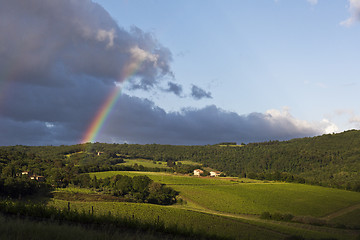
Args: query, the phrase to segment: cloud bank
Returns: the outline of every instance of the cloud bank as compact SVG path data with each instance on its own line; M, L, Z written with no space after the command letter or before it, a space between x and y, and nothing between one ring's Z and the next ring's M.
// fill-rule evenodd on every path
M128 79L131 89L142 89L148 91L159 87L165 76L173 77L170 65L172 58L170 50L160 44L154 36L136 27L126 30L120 27L101 6L89 0L25 0L0 1L0 145L54 145L79 143L95 115L115 86ZM272 110L265 113L252 113L244 115L226 111L213 105L198 109L186 108L178 112L167 112L148 100L123 94L119 99L108 119L97 140L107 142L156 143L179 144L208 144L226 141L249 142L274 139L283 140L297 137L318 135L324 132L329 123L310 124L306 122L297 120L287 111ZM211 98L211 94L193 84L191 95L194 99ZM182 96L182 85L169 82L166 91L171 92L178 96Z
M120 100L117 107L103 132L101 141L110 142L132 142L143 143L182 144L186 145L191 144L212 144L225 141L246 142L252 142L274 140L285 140L300 137L312 136L324 133L327 127L332 124L329 122L310 123L296 119L285 109L281 111L277 110L270 110L265 113L252 113L245 115L240 115L234 112L226 111L213 105L198 109L186 108L179 112L167 112L153 104L153 102L135 97L123 95ZM147 116L139 118L138 115Z
M171 74L170 64L172 57L170 51L164 47L150 34L146 33L135 27L128 31L121 29L105 10L99 5L88 0L76 1L64 0L60 1L34 0L23 1L19 0L1 1L0 16L0 31L1 35L0 42L0 71L5 72L11 81L44 86L61 86L72 84L72 77L86 76L95 78L107 84L111 84L115 81L124 81L126 77L133 74L129 68L135 72L131 82L134 88L148 89L154 87L161 76Z
M288 110L270 110L265 113L251 113L247 115L242 115L224 110L212 105L199 109L186 108L178 112L167 112L149 100L123 94L114 108L97 140L101 142L116 142L141 143L182 144L186 145L195 144L212 144L225 141L246 142L252 142L272 140L285 140L297 137L312 136L325 133L331 122L322 122L314 124L299 120L293 117ZM12 105L17 107L8 118L0 118L0 131L3 135L0 139L0 145L11 145L18 144L35 145L50 144L54 145L78 143L86 129L84 123L89 122L90 117L97 108L96 104L97 100L93 100L89 106L81 105L83 96L79 96L78 101L70 104L70 100L61 99L55 102L51 92L37 100L33 97L41 92L37 92L26 96L17 102L20 106ZM90 93L96 94L100 88L97 84L89 88ZM35 107L46 98L46 101L37 108ZM27 101L27 105L21 106ZM21 113L21 109L26 112ZM41 116L34 120L37 116Z

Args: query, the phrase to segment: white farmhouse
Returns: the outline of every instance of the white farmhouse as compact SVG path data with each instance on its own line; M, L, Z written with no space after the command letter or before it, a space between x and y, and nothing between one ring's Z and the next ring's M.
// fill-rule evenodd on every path
M204 173L204 171L200 169L195 169L194 172L194 176L199 176Z
M217 171L211 171L210 173L210 177L216 177L220 176L221 172Z

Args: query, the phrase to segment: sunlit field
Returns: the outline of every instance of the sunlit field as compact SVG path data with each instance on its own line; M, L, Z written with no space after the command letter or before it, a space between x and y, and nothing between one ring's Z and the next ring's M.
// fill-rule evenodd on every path
M244 179L228 178L202 178L162 173L130 172L113 172L107 172L91 173L92 176L96 176L102 178L121 174L131 176L142 175L146 175L155 181L163 183L168 185L180 192L180 196L205 208L218 211L237 214L260 214L265 211L275 213L275 212L292 214L298 216L309 216L320 217L335 211L339 209L344 208L356 203L360 202L360 193L336 189L301 184L265 182L256 180L248 182Z

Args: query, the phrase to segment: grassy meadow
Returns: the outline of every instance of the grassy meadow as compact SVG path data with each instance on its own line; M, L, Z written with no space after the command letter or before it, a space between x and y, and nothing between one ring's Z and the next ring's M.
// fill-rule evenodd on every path
M130 176L143 175L147 175L154 181L166 184L178 191L183 198L203 208L223 212L235 214L260 214L263 212L278 213L288 213L297 216L304 216L321 217L331 213L339 209L348 207L360 202L360 193L342 190L302 184L270 182L254 180L230 178L202 178L164 173L132 172L121 172L112 171L108 172L91 173L92 176L97 176L97 178L102 178L121 174Z
M71 202L70 206L72 209L76 209L81 212L83 211L88 212L93 208L95 214L111 214L116 216L127 217L131 219L141 220L142 222L155 223L158 221L162 222L167 227L175 226L181 229L190 229L197 233L204 232L208 234L233 239L281 239L284 235L256 225L251 225L240 219L227 218L215 215L176 208L169 206L162 206L150 204L115 202ZM68 208L68 201L54 200L48 203L50 206L54 206L58 208Z
M124 161L123 163L119 163L116 165L129 166L134 166L135 164L140 165L141 165L146 168L154 168L167 169L171 169L171 168L167 166L167 162L161 161L154 161L146 159L138 158L134 159L124 159ZM177 161L180 163L185 165L198 166L199 166L200 168L201 164L191 161L187 160L182 160L184 161Z
M145 159L137 158L139 159L124 159L124 163L119 163L116 165L131 166L132 166L136 164L139 165L141 165L147 168L160 168L171 169L167 166L166 162L162 161L153 161Z
M104 227L97 229L92 229L76 224L59 224L58 222L40 221L35 221L31 219L24 219L4 216L0 214L0 239L5 240L21 240L19 239L35 240L42 239L61 240L65 239L70 240L102 240L106 239L121 240L133 240L137 239L142 240L171 239L176 239L180 240L185 238L177 236L174 237L170 235L162 234L158 234L150 232L142 232L126 229L113 229Z
M284 239L294 236L300 236L306 239L351 239L356 240L360 234L360 230L353 230L349 229L358 227L360 210L357 206L360 202L360 193L307 185L225 177L224 178L198 177L160 172L113 171L89 173L98 178L112 177L118 174L132 176L146 175L155 181L166 184L179 192L178 198L183 200L176 204L165 206L145 203L121 202L114 196L102 193L94 189L73 187L58 188L53 191L52 196L47 202L48 206L67 211L69 207L80 213L94 214L100 216L110 216L129 219L129 221L136 221L154 226L160 223L168 229L177 229L178 234L191 232L198 236L214 236L224 239L236 239L261 240ZM10 239L22 239L28 229L33 228L35 239L44 231L46 236L58 231L62 232L57 239L75 239L65 234L77 236L84 231L84 226L70 226L51 222L44 224L24 219L10 219L11 225L4 224L0 230L4 232L9 232ZM137 232L133 230L118 231L113 229L108 231L100 231L92 227L88 232L93 236L79 239L192 239L180 235L173 236L163 235L153 232ZM262 219L258 216L264 212L277 213L289 213L299 218L305 216L315 219L323 219L327 216L334 215L335 217L329 218L327 224L319 226L297 222L285 222ZM19 231L15 231L12 227L15 223L19 225ZM333 226L348 226L348 229L334 228ZM0 217L0 224L7 221ZM341 214L343 208L348 209Z
M169 228L173 227L181 229L193 231L195 233L204 233L228 239L247 239L260 240L283 239L287 236L301 236L305 238L319 239L324 238L330 238L336 236L337 239L349 239L350 235L343 230L312 227L305 226L300 227L295 224L284 225L273 221L272 222L261 220L249 220L204 212L192 211L171 206L163 206L139 203L109 202L71 202L70 207L80 212L91 212L92 207L94 210L94 214L102 215L107 214L137 220L148 223L153 224L159 221ZM48 203L50 206L54 206L61 209L66 209L68 206L68 201L54 200Z

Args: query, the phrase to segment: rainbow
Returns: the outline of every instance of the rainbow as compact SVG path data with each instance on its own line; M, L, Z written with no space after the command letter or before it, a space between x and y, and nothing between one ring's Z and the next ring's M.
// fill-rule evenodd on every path
M121 85L116 84L115 88L111 92L96 114L82 139L82 143L95 142L96 138L98 134L102 128L106 120L115 104L121 95L124 83L128 79L135 74L141 65L143 61L137 60L130 63L125 66L118 81Z

